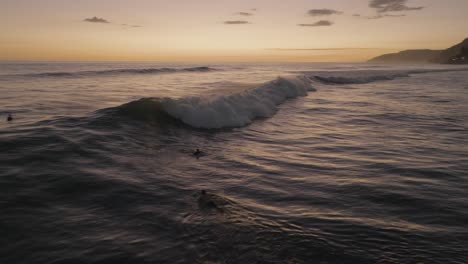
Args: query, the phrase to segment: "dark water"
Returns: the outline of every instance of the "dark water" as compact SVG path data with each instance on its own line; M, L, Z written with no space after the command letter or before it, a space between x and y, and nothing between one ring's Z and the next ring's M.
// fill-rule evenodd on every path
M272 65L190 65L2 64L0 68L0 111L3 115L0 128L0 263L468 263L468 76L463 68L393 67L354 64ZM200 148L204 154L197 158L192 155L194 148ZM15 119L11 123L3 120L10 111ZM208 190L202 198L199 190ZM278 75L289 76L274 80Z

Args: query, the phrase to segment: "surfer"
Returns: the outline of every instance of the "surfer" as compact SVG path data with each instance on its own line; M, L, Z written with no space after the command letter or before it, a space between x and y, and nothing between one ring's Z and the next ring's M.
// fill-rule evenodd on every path
M193 154L195 156L199 156L203 153L197 148Z
M202 209L217 209L221 211L221 210L216 204L212 198L213 198L213 195L209 194L204 190L201 190L200 197L199 195L198 201L199 207Z
M13 119L12 115L10 113L7 118L7 121L12 121Z

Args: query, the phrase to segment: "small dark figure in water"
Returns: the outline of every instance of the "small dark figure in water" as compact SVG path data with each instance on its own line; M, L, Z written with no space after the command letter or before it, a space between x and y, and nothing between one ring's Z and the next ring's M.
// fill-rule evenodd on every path
M7 121L12 121L13 119L12 115L10 113L7 118Z
M197 148L195 152L192 154L195 156L199 156L203 153Z
M205 190L202 190L198 199L198 203L200 208L205 209L218 209L219 211L219 208L213 200L212 197L212 195L208 194L207 193Z

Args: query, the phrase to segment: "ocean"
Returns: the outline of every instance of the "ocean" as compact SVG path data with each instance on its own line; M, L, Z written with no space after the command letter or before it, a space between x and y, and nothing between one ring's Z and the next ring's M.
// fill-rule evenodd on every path
M357 63L182 64L144 63L3 63L0 68L0 263L132 263L289 263L430 263L468 263L468 69L462 66L430 65L392 65ZM201 155L192 155L199 148Z

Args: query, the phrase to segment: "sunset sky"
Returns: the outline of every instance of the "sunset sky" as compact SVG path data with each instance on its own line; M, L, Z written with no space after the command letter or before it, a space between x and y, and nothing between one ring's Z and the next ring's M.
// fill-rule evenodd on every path
M458 43L468 36L468 0L316 0L197 0L173 0L169 1L153 0L0 0L0 60L89 61L284 61L361 61L380 54L406 49L426 48L442 49Z

